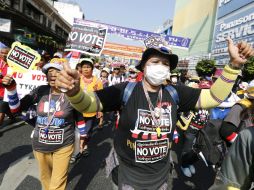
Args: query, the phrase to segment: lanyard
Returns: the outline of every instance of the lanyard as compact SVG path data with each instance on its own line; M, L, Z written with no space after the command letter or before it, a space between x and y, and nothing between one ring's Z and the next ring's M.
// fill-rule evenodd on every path
M60 107L61 102L64 102L64 98L63 100L64 95L62 92L61 94L57 101L56 100L56 104L57 108L56 106L55 109L52 115L50 115L50 111L51 99L52 94L51 92L51 88L50 91L48 101L48 112L47 114L48 118L48 122L46 128L45 126L45 131L47 135L48 133L49 126L53 119L57 111Z
M144 84L142 81L142 84L144 91L149 107L153 121L156 126L156 128L157 136L160 137L161 135L161 128L160 130L162 116L162 112L161 108L162 102L162 88L160 88L159 93L159 94L156 104L157 104L155 109L154 107L149 96L147 89L146 89ZM158 108L157 106L158 104ZM156 113L156 117L155 115Z

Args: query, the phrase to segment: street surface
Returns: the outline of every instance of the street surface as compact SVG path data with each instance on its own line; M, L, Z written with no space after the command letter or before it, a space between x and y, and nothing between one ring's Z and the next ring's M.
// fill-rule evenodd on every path
M32 130L32 127L23 122L17 122L11 125L9 121L5 121L4 125L0 127L0 190L41 190L38 172L38 167L33 155L32 151L30 135ZM111 190L112 186L111 178L106 178L105 173L105 159L109 152L112 145L112 130L111 126L105 126L102 130L98 131L96 127L94 130L93 136L90 142L90 148L91 152L89 156L81 158L76 164L70 166L70 170L68 178L68 183L67 190ZM200 190L207 190L212 183L214 174L212 170L207 168L200 160L196 165L197 174L192 177L191 180L183 176L179 171L179 167L177 164L177 155L175 151L173 153L173 158L176 164L173 176L170 180L173 186L172 190L187 190L191 189ZM176 148L180 150L182 144L178 144Z

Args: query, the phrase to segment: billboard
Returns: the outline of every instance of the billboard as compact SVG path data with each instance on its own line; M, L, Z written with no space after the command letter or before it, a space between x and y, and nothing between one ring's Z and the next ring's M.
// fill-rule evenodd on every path
M218 19L228 14L229 14L234 11L241 8L242 7L250 3L253 3L253 0L218 0L218 4L217 17Z
M218 64L224 64L228 62L227 43L226 38L229 37L235 42L242 41L246 41L249 43L254 44L254 3L251 4L240 9L229 15L217 20L215 27L213 43L212 52L212 54L217 61Z

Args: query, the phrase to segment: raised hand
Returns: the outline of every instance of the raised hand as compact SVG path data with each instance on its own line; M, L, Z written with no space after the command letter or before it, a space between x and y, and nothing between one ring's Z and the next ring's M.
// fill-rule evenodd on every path
M65 93L69 96L73 96L77 94L79 92L80 88L80 78L79 74L77 70L71 69L68 63L63 63L63 70L58 73L55 83L56 88L60 89L58 90L65 89L66 91Z
M3 77L2 82L3 86L6 87L11 85L14 81L14 79L10 76L12 75L7 75Z
M254 51L251 45L246 42L242 41L235 45L232 40L233 39L227 38L228 44L228 50L230 57L230 64L231 64L233 68L238 68L238 69L242 68L243 64L245 64L248 58L252 56L254 56Z

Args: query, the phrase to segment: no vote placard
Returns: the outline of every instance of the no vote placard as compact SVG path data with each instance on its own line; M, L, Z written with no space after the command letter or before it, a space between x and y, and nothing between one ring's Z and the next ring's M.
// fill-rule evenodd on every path
M12 68L8 68L8 71L7 73L12 73L11 76L15 79L16 83L17 92L20 99L24 97L24 96L28 94L33 90L39 86L48 84L46 75L40 71L36 70L32 70L28 72L24 73L12 71L9 71ZM8 103L7 93L4 93L4 101L7 101Z
M144 43L147 48L151 48L153 47L157 48L161 47L165 47L169 46L168 44L163 37L159 36L152 36L148 37L148 38L144 40Z
M81 20L75 19L73 25L72 30L69 34L65 49L65 51L75 51L79 52L93 56L100 56L101 53L103 49L105 43L107 31L107 27L106 26L96 25L87 24L85 20Z
M14 42L12 45L12 47L7 56L7 62L9 66L13 68L14 71L21 72L23 73L29 71L27 70L31 70L35 65L35 64L39 62L41 58L40 54L39 54L34 50L27 46L23 45L19 42Z

